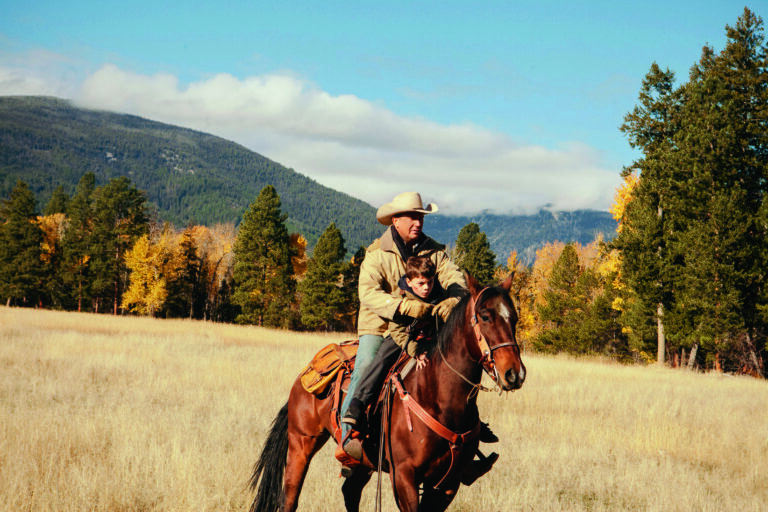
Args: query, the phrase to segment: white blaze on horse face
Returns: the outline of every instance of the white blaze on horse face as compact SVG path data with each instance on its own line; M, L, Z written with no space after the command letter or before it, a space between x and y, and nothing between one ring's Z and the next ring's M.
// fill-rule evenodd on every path
M511 317L512 313L509 307L502 301L497 302L496 310L498 315L505 319L509 324Z

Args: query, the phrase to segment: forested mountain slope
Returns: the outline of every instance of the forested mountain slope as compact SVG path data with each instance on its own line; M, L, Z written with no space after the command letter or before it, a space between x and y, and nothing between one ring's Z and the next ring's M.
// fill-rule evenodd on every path
M152 121L135 116L77 108L62 100L38 97L0 97L0 197L7 197L19 177L28 183L43 205L60 183L71 193L84 173L92 170L100 185L117 176L127 176L140 189L145 191L160 220L169 221L181 228L191 222L207 225L222 222L238 222L246 208L267 184L274 185L281 199L283 212L287 214L289 231L302 233L312 245L332 221L344 234L348 250L353 252L361 245L367 245L380 231L371 206L355 198L320 185L311 179L232 142L208 134Z
M368 244L384 230L375 219L375 208L362 201L324 186L297 172L230 141L208 134L128 115L77 108L67 101L48 97L0 97L0 198L7 198L18 179L25 180L34 192L41 209L57 186L62 185L71 194L85 171L94 172L99 186L118 176L127 176L140 189L145 191L159 221L170 221L179 228L191 223L210 225L221 222L239 222L243 213L265 185L274 185L282 201L282 211L287 214L289 231L302 233L312 246L330 223L334 222L343 235L349 252ZM536 247L555 240L588 243L600 231L609 239L615 235L615 223L607 212L578 211L554 214L545 212L529 216L511 216L482 214L470 217L430 216L425 231L444 244L453 245L461 226L475 221L486 233L499 262L505 262L510 250L517 250L523 258L532 261Z

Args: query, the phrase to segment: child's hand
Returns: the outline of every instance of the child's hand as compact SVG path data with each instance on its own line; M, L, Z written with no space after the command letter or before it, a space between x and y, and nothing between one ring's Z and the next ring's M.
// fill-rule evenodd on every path
M452 310L460 300L458 297L451 297L444 300L437 304L432 311L432 316L439 316L445 323L449 315Z
M416 366L417 370L420 370L426 367L429 362L428 357L427 359L426 353L421 353L416 359Z
M421 318L431 313L434 305L416 299L404 298L399 306L399 310L401 314L415 318Z

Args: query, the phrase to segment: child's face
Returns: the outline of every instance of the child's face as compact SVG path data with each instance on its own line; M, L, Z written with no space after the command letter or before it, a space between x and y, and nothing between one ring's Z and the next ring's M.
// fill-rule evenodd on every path
M424 299L428 297L433 287L434 282L434 278L416 277L412 279L406 278L406 282L416 295Z

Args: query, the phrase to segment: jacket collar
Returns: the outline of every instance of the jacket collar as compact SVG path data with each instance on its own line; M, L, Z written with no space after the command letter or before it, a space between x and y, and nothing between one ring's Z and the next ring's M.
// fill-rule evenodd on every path
M437 242L424 233L425 239L420 246L418 251L418 255L429 254L433 252L444 250L445 246ZM380 246L383 251L395 253L399 256L399 251L393 239L392 234L390 229L387 229L381 237Z

